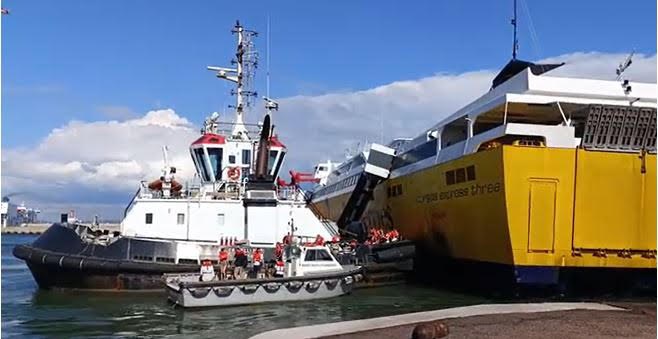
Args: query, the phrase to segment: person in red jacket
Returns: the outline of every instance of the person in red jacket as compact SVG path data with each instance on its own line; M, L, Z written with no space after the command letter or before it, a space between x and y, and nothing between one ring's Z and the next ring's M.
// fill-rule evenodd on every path
M222 280L226 279L226 272L228 265L228 257L229 257L228 253L225 248L221 248L220 252L219 253L219 259L220 275L220 279Z
M283 246L281 243L277 242L276 244L275 251L275 259L277 260L281 260L283 255Z
M285 237L284 235L283 242L283 243L287 245L291 243L291 235L289 231Z
M324 244L324 238L320 235L318 234L313 245L318 246L323 246Z
M263 264L263 257L262 250L259 248L253 252L252 258L252 262L253 270L255 278L259 278L261 268Z

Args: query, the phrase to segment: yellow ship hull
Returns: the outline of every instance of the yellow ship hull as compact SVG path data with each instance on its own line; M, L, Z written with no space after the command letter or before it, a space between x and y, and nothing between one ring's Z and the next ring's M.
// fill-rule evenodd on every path
M404 237L415 241L418 246L432 256L463 261L526 269L548 269L537 275L532 271L527 277L521 277L518 269L514 272L517 282L556 283L555 270L582 268L656 269L656 154L645 154L507 145L473 154L419 171L390 179L378 186L362 220L370 227L397 227ZM349 195L342 195L316 204L325 215L335 220Z

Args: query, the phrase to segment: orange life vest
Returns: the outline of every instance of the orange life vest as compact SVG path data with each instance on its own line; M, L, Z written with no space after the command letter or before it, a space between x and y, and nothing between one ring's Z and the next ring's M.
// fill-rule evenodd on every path
M256 264L260 265L262 261L262 254L259 252L257 251L253 253L253 255L252 259L254 264Z
M220 262L223 262L228 260L228 252L227 252L223 250L219 252L219 258Z

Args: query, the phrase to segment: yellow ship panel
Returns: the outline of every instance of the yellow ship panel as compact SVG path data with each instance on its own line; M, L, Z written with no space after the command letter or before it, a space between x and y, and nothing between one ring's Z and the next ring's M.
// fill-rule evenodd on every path
M403 236L420 242L440 254L455 258L514 265L535 266L596 267L634 267L655 268L656 202L655 155L647 155L644 160L636 154L536 147L504 146L471 155L404 176L388 180L377 188L364 218L371 227L390 226L399 228Z
M656 155L650 154L611 152L506 145L470 155L406 175L388 180L378 186L362 220L370 227L398 228L403 236L416 241L440 255L461 259L521 266L656 268ZM337 220L350 194L344 194L315 204L326 218Z
M656 164L654 155L646 156L631 153L625 154L602 152L590 152L578 150L578 166L576 172L576 190L573 246L578 249L589 250L603 250L616 252L620 250L647 250L656 249Z

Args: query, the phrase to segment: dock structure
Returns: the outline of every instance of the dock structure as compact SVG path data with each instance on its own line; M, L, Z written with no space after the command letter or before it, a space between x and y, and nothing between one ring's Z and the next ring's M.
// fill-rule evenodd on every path
M268 331L251 337L251 339L280 338L374 338L382 337L381 331L386 331L388 337L410 337L410 335L402 336L390 331L404 327L412 327L418 324L440 320L457 319L480 316L509 315L505 317L522 314L539 315L547 313L584 311L602 315L606 312L597 313L601 311L614 311L618 315L628 313L624 308L598 303L578 302L555 303L529 303L507 304L490 304L459 307L423 312L412 313L367 319L348 321L291 328Z
M25 224L21 226L9 226L1 228L1 233L4 234L27 235L37 235L41 234L47 230L52 224L50 223L36 223L34 224ZM107 229L112 232L120 230L120 224L101 224L97 226L100 229Z

